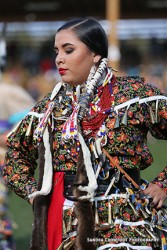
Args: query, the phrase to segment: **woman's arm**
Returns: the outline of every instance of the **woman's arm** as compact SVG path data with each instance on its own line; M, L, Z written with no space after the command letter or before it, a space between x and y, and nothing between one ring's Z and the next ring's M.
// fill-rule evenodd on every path
M154 137L158 139L162 139L167 140L167 100L159 99L158 101L150 102L148 102L149 119L146 120L146 124L153 137ZM158 208L160 208L163 204L165 200L166 198L167 200L167 167L165 167L163 171L159 173L157 177L153 180L145 190L145 193L150 195L153 199L153 204ZM167 96L166 94L160 92L160 90L150 85L144 85L147 90L148 97L149 96L157 95L160 96Z
M38 156L36 144L33 138L33 131L37 123L37 119L34 119L32 124L30 124L31 116L28 115L21 123L17 130L10 135L7 140L7 146L8 150L7 150L3 172L4 179L7 184L16 194L25 199L28 200L28 195L36 190L37 186L36 181L34 177L35 170L37 165L37 160ZM27 134L28 128L29 128L31 133Z

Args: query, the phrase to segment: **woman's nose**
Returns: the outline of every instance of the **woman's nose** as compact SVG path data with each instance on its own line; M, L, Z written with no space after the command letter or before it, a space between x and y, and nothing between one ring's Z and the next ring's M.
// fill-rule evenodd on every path
M57 64L64 63L64 59L63 55L59 53L59 55L58 53L55 59L55 63Z

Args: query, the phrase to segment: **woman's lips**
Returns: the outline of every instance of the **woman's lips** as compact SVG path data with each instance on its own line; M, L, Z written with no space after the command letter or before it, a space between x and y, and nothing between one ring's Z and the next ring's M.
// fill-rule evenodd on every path
M59 68L59 73L60 75L64 75L67 70L68 69Z

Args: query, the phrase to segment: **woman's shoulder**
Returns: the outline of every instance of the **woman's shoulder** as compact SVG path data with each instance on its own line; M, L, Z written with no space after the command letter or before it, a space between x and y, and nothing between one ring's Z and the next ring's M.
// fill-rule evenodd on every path
M44 113L48 107L49 103L53 101L54 99L55 103L60 97L61 95L62 97L65 93L64 94L65 89L63 85L58 83L52 91L48 93L39 101L38 101L31 111L39 113Z
M144 77L136 76L117 76L116 78L116 82L117 84L126 85L132 85L137 84L143 86L145 83L145 79Z
M158 87L158 85L153 83L148 83L146 82L144 77L136 76L119 76L121 77L116 77L116 85L117 85L119 89L123 89L128 91L135 92L137 96L141 97L140 98L149 96L158 95L165 95Z
M31 111L39 113L43 113L45 110L47 106L47 105L50 101L50 99L51 93L47 93L42 99L38 101L32 109Z

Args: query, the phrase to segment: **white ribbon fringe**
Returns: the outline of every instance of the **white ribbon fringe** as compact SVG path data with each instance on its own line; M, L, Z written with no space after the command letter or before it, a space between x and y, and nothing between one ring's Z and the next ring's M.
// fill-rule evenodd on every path
M88 193L87 196L82 196L78 198L80 199L88 199L93 198L95 190L97 189L97 182L94 171L92 165L91 161L91 157L89 149L86 144L80 132L78 130L78 138L81 145L83 154L84 162L88 179L88 186L80 186L77 188L81 191L86 191Z
M53 168L52 165L52 157L50 148L49 137L48 127L46 127L43 135L43 139L45 150L45 158L44 173L43 178L42 187L40 191L36 191L29 195L28 198L33 198L39 195L46 195L51 191L52 185Z

